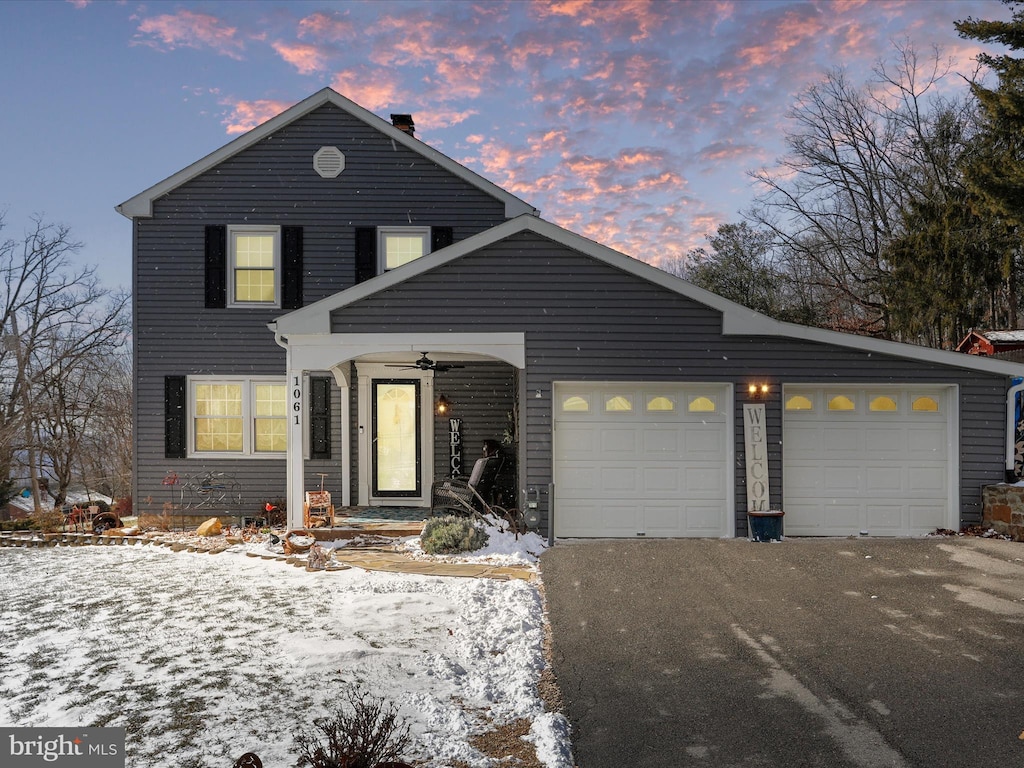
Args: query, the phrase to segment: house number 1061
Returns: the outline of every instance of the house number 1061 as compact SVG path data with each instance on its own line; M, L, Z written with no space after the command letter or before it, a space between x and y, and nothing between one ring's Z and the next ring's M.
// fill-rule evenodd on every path
M295 411L294 420L294 425L300 425L301 401L302 392L299 383L299 379L297 376L293 378L294 382L293 386L294 386L292 394L293 400L292 410Z

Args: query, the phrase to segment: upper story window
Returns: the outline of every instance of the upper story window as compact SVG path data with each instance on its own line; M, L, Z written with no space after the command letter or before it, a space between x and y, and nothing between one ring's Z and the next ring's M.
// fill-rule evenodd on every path
M253 226L231 226L228 231L228 253L229 289L228 302L230 306L252 306L257 305L276 306L280 304L279 292L281 263L280 232L279 227Z
M449 226L427 226L384 225L380 226L358 226L354 228L355 252L355 284L369 280L390 270L416 260L427 254L452 245L454 241L454 229Z
M431 248L431 227L378 227L378 274L398 267L415 260L430 252Z

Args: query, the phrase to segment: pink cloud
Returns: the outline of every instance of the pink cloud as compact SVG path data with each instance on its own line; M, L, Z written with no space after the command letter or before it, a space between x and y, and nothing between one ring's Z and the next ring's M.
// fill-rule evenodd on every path
M359 68L358 70L351 69L336 73L331 87L348 98L367 109L373 111L401 103L400 90L396 73L387 70Z
M89 6L92 2L92 0L65 0L75 8L80 10L85 8Z
M494 72L503 56L505 45L498 36L479 41L472 33L473 19L466 20L463 26L469 28L468 33L453 25L453 20L439 16L431 17L424 12L416 12L404 16L394 15L381 17L371 30L372 40L369 59L378 66L390 68L415 67L425 69L423 80L429 87L431 101L477 98L493 86Z
M336 14L331 14L324 12L317 12L300 20L298 34L300 38L311 37L318 40L334 42L354 38L356 33L356 28L354 23Z
M819 39L825 26L819 17L796 12L789 12L784 15L762 44L750 46L738 51L738 55L745 60L749 67L764 67L778 61L781 56L811 40Z
M704 162L723 162L754 155L760 150L757 146L746 144L735 144L731 141L718 141L710 144L701 149L698 156Z
M290 44L275 41L272 46L282 59L296 68L300 74L313 74L317 72L324 71L327 67L328 56L326 51L316 46L305 44Z
M292 106L293 102L288 102L272 100L256 100L254 101L227 101L221 102L230 107L230 114L222 121L226 128L226 132L231 135L244 133L272 118Z
M221 55L240 60L245 47L236 27L224 25L220 19L212 15L185 10L181 10L174 14L166 14L141 20L133 45L146 45L158 50L170 51L182 47L198 49L208 48Z
M425 131L447 128L460 124L477 114L476 110L469 109L465 110L439 109L419 109L413 114L418 133L421 129ZM466 141L471 141L468 136Z
M672 4L650 0L621 0L611 3L594 0L561 0L554 2L535 0L530 9L539 19L566 18L581 27L593 27L600 30L604 39L608 41L625 38L634 43L647 39L651 34L662 26L671 11Z

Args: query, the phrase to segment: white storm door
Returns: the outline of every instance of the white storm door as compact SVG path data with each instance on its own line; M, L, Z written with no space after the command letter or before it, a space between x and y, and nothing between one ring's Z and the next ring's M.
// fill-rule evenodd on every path
M407 371L376 363L357 364L358 386L359 505L424 506L428 504L433 471L433 372Z

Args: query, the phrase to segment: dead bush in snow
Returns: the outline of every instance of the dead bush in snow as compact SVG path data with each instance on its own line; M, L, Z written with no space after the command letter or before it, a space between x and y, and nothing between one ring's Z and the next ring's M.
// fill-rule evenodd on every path
M310 766L314 768L374 768L380 764L399 761L410 743L409 726L398 720L397 709L382 699L368 695L355 686L348 686L341 697L341 702L333 715L315 719L311 729L295 733L295 743L299 750L298 766Z

